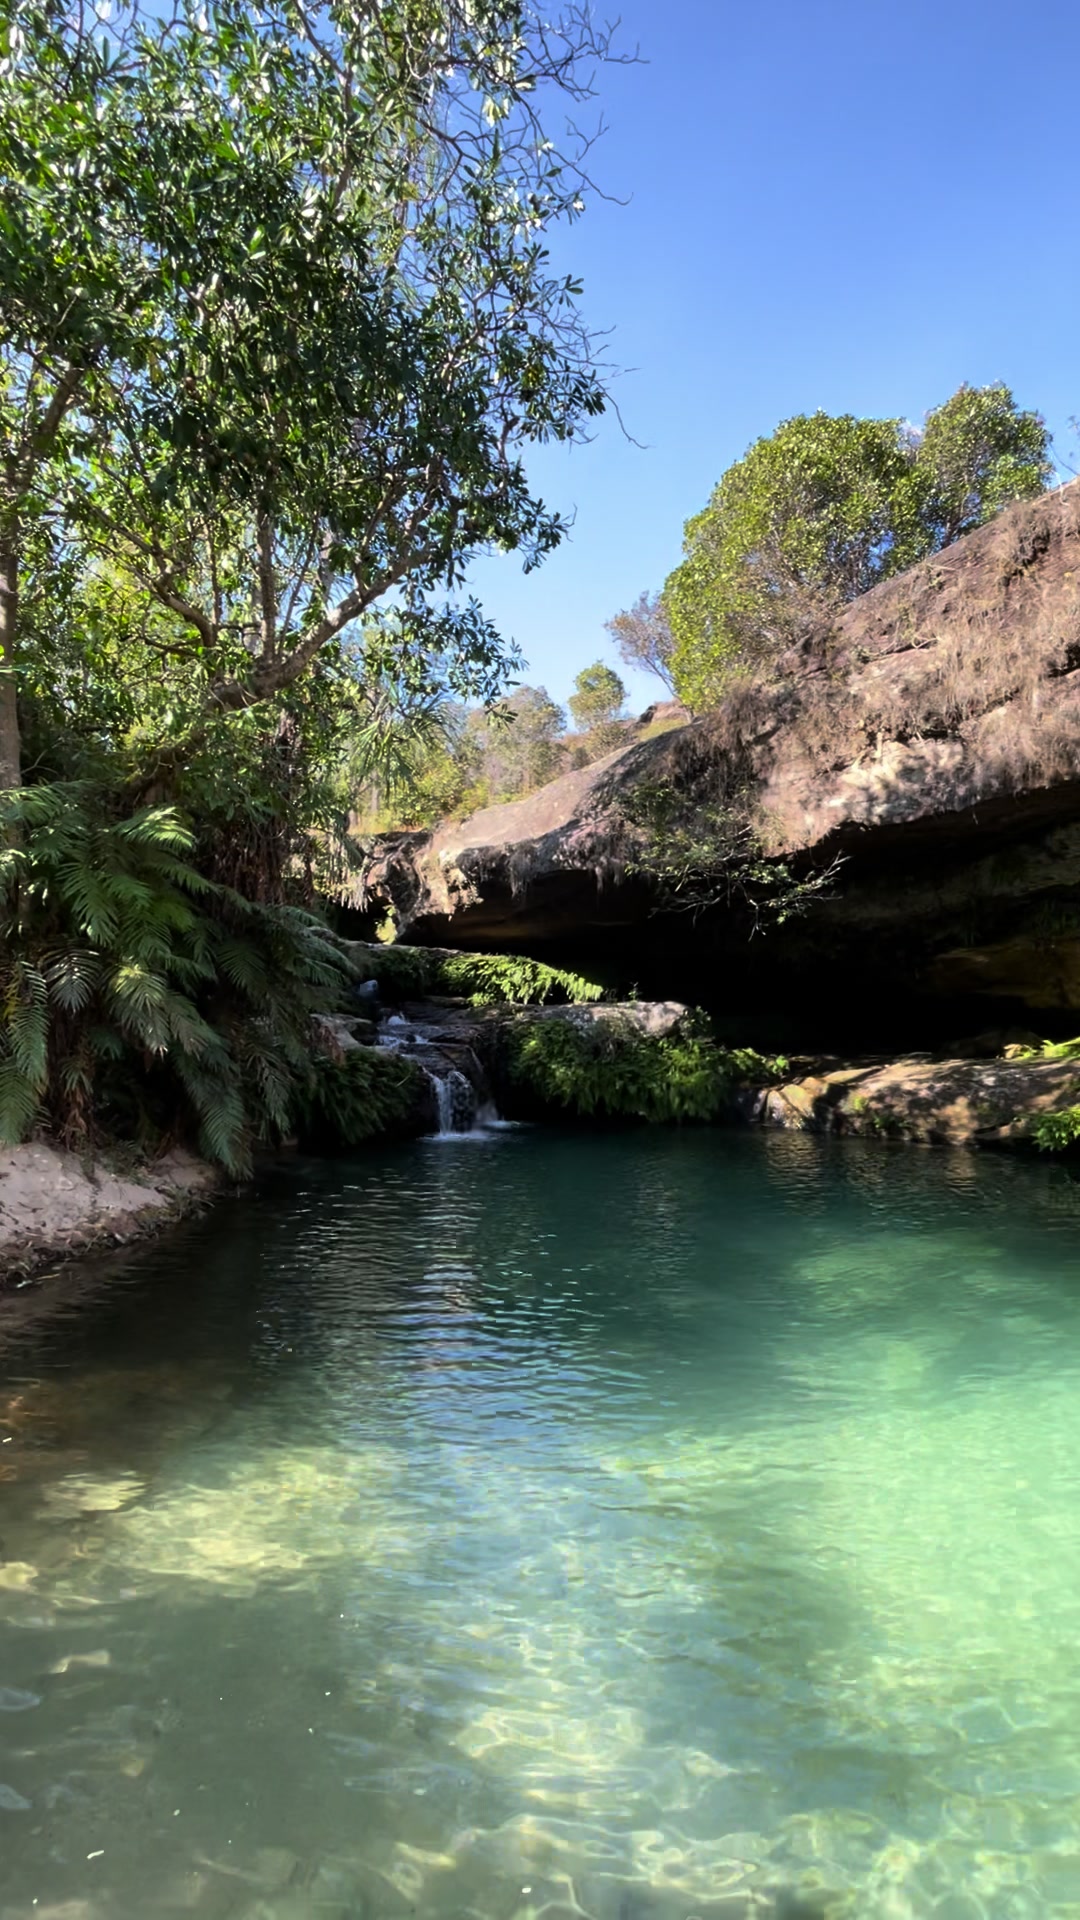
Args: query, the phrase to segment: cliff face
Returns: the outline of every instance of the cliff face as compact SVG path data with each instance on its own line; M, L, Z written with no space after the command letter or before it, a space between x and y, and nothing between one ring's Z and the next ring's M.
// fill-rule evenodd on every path
M643 989L696 997L717 1008L818 1018L826 1042L859 1002L891 1000L894 1022L973 1021L982 1007L986 1024L1039 1012L1043 1029L1080 1015L1080 487L1079 483L1022 506L847 608L832 633L788 663L780 687L739 691L717 712L566 776L522 801L484 811L432 834L389 837L374 848L365 879L365 905L392 909L408 939L521 947L594 963ZM626 818L627 797L647 786L702 793L703 784L719 796L738 789L764 852L803 873L842 860L835 880L804 916L755 939L737 904L696 917L661 912L645 881L626 872L636 837Z

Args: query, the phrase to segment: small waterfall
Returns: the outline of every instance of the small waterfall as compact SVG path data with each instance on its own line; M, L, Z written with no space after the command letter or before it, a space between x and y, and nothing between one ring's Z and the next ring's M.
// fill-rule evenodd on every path
M435 1093L438 1118L438 1137L472 1132L477 1116L477 1097L473 1086L464 1074L454 1067L441 1074L429 1068L427 1072Z
M410 1054L427 1076L433 1091L437 1120L436 1139L476 1135L503 1124L491 1098L484 1072L471 1046L462 1043L462 1035L448 1032L445 1020L429 1021L392 1014L382 1021L377 1042L378 1046ZM468 1072L452 1063L455 1056L465 1062Z

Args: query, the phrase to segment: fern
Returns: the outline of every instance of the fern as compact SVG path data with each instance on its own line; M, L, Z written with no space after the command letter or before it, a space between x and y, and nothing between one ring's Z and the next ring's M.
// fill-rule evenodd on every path
M32 787L0 796L0 903L5 939L0 961L0 1139L16 1141L44 1122L63 1140L76 1144L111 1126L160 1140L188 1118L203 1151L233 1174L247 1171L255 1145L288 1132L294 1099L309 1070L311 1013L339 995L353 971L344 949L316 918L296 908L255 904L198 872L192 832L172 807L147 807L126 818L111 806L108 793L84 782Z
M665 1036L646 1035L629 1017L617 1013L577 1023L572 1017L515 1021L501 1037L502 1070L532 1106L586 1117L596 1114L663 1124L712 1121L722 1116L739 1085L774 1081L786 1065L743 1049L730 1053L693 1026Z
M415 1063L396 1053L361 1047L335 1060L326 1055L315 1057L296 1103L296 1122L302 1145L321 1150L357 1147L376 1135L389 1136L423 1132L428 1117L424 1108L430 1092L427 1077Z
M387 998L398 1001L438 993L466 996L474 1006L502 1005L525 1006L559 1002L582 1004L599 1001L605 992L601 985L580 975L524 957L445 952L400 944L356 950L357 972L363 977L376 979Z
M554 1001L584 1004L601 1000L603 987L581 976L523 957L460 954L444 959L441 969L441 980L446 991L467 995L474 1006L505 1004L517 1006L541 1005Z

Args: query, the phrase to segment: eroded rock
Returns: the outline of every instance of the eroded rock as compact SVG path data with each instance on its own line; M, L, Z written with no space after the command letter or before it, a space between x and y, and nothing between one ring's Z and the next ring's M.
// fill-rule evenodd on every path
M749 1095L744 1106L745 1117L766 1127L943 1144L997 1146L1021 1144L1030 1138L1034 1118L1080 1105L1080 1065L1079 1061L934 1059L924 1056L910 1056L891 1063L836 1068Z
M734 694L717 713L638 742L523 799L423 833L390 835L374 845L352 907L393 914L409 940L521 950L576 966L600 965L611 980L681 996L733 1014L779 1009L791 1022L779 1045L849 1047L856 1028L870 1045L910 1045L941 1006L935 1046L967 1024L1069 1022L1080 1002L1080 481L1022 505L846 608L832 632L788 662L781 685ZM700 788L703 780L720 796L738 786L766 854L800 878L840 860L834 880L804 915L751 940L753 920L736 895L700 915L657 912L657 897L634 868L641 844L626 801L649 785Z

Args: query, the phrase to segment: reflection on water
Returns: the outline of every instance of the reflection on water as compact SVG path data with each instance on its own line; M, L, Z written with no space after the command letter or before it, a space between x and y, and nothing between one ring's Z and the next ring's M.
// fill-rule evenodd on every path
M738 1920L750 1915L1015 1920L1080 1913L1080 1192L1056 1171L877 1147L703 1134L587 1139L504 1133L460 1154L430 1143L350 1165L300 1167L153 1250L5 1310L0 1360L0 1920L132 1920L185 1913L213 1920L356 1920L409 1914L499 1920Z

